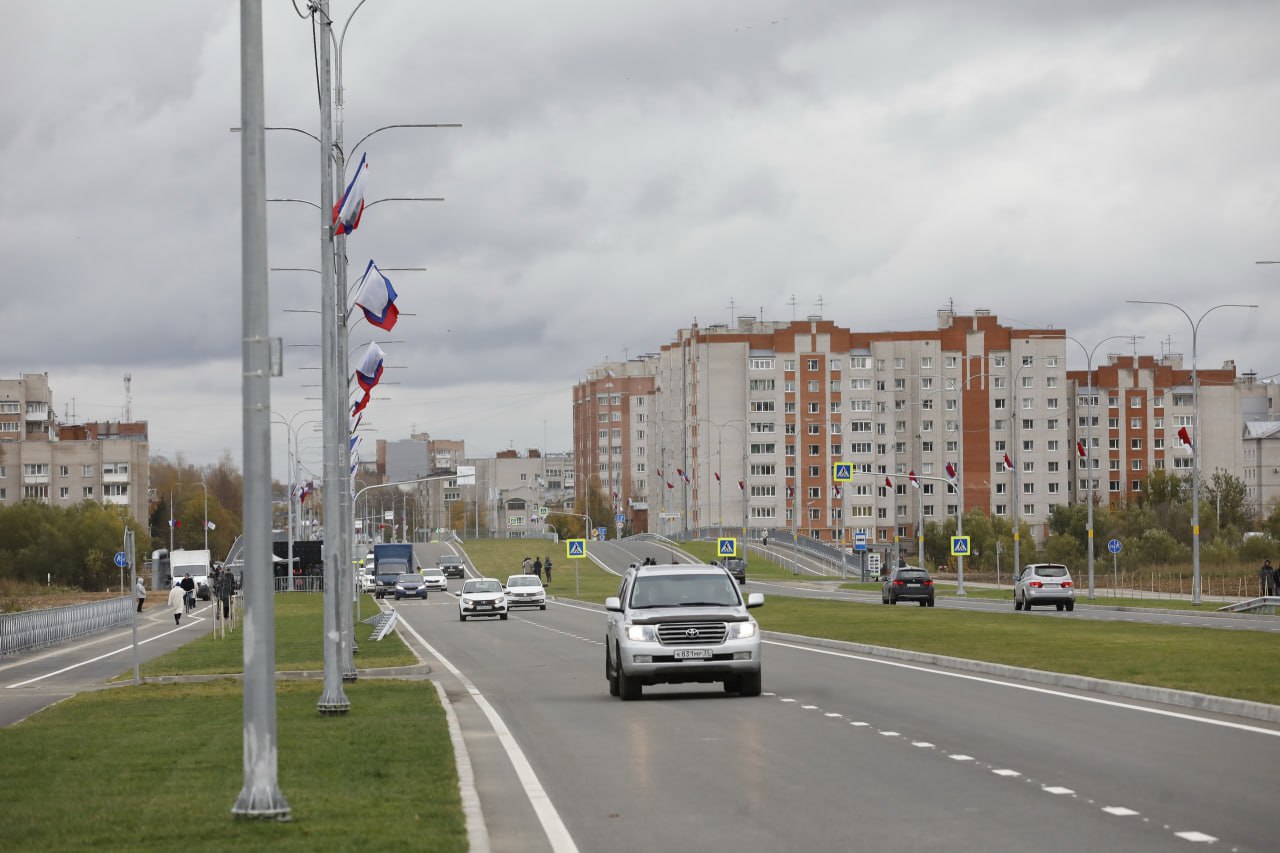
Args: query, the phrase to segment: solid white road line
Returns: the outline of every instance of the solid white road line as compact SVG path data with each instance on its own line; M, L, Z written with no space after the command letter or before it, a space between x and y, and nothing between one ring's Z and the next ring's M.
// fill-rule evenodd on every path
M577 853L578 849L562 820L523 752L503 720L497 712L469 679L410 626L402 621L399 627L412 635L459 680L488 719L514 768L521 783L555 853Z
M110 652L71 665L58 670L17 683L6 685L6 688L19 688L75 669L132 649L132 642L130 644ZM187 626L180 626L145 640L138 641L140 646L182 630ZM189 614L192 621L188 622L188 626L193 625L197 622L202 622L206 619Z

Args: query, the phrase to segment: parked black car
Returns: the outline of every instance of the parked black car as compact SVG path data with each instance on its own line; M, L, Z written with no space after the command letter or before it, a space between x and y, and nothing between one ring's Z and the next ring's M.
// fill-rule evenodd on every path
M922 606L934 607L935 603L935 592L933 582L925 568L909 567L894 568L882 585L882 603L896 605L900 600L909 601L916 601Z

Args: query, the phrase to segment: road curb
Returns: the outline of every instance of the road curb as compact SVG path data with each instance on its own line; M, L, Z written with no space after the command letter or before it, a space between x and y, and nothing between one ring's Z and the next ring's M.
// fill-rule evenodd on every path
M1188 691L1119 682L1071 674L1058 673L920 652L762 630L762 636L767 639L817 646L885 658L932 665L950 669L1020 680L1051 686L1085 690L1128 699L1155 702L1212 713L1231 715L1273 723L1280 723L1280 706Z

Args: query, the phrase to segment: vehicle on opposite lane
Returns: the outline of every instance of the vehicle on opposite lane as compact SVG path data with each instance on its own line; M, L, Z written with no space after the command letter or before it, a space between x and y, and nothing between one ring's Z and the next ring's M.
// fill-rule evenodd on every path
M508 608L513 609L519 607L536 607L542 610L546 610L546 603L545 590L540 579L533 575L518 574L508 577L505 587Z
M446 555L440 557L437 561L437 565L444 573L447 578L465 578L465 561L460 557L452 555Z
M495 578L480 578L466 580L458 597L459 620L465 622L469 617L480 616L497 616L504 621L508 619L508 607L502 584Z
M1038 563L1027 565L1015 581L1014 590L1015 610L1025 610L1030 611L1033 605L1055 605L1058 611L1074 611L1074 584L1067 566L1062 564Z
M633 566L625 573L618 595L605 598L607 614L605 672L611 695L627 700L639 699L644 685L721 682L725 691L756 697L761 693L761 641L759 627L747 610L764 604L764 595L751 592L744 601L735 580L724 567L698 564Z
M935 607L935 591L933 582L926 570L922 568L906 566L893 569L882 585L882 603L895 605L900 601L916 601L922 606Z

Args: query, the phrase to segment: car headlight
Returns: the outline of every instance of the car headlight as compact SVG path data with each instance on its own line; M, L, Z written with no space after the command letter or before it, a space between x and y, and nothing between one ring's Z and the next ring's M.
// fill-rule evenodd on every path
M495 605L501 605L505 604L505 598L502 596L498 596L494 601Z
M632 641L651 642L656 641L656 634L654 626L650 625L641 625L631 624L626 626L626 635L628 639Z
M743 639L755 636L757 631L757 626L755 622L751 621L745 622L729 623L728 637L731 639Z
M473 603L472 599L466 597L462 597L461 601L464 606L471 606Z

